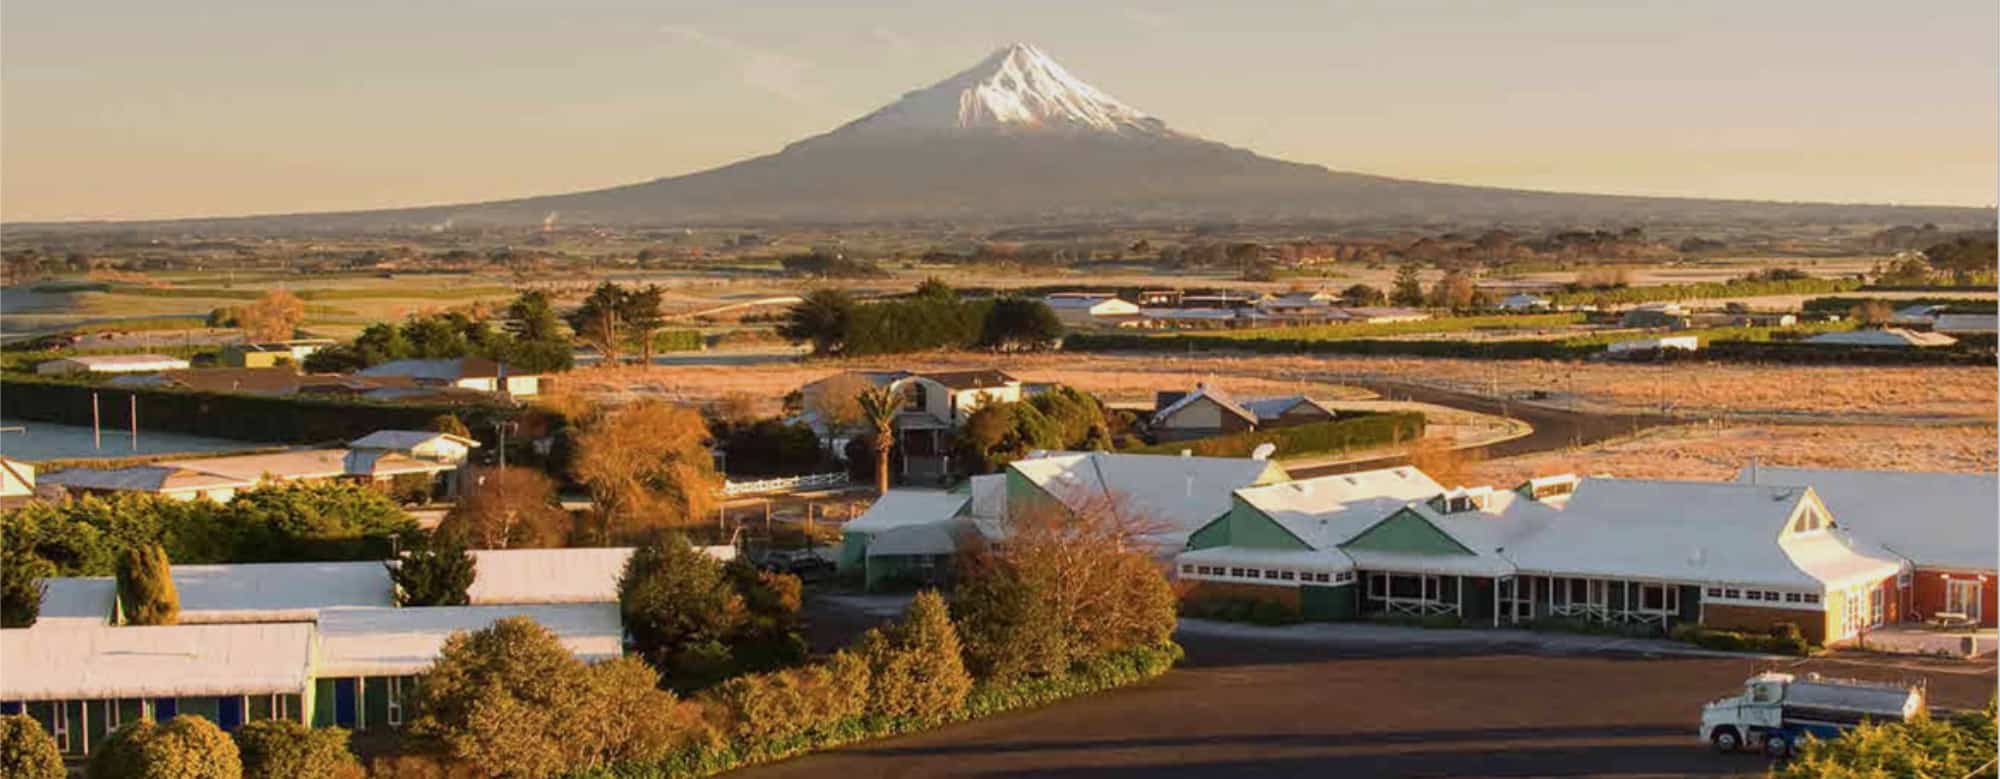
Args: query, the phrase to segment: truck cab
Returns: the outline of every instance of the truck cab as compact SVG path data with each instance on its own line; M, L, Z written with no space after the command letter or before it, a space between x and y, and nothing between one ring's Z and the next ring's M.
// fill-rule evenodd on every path
M1702 710L1700 736L1702 742L1713 745L1718 751L1733 752L1754 741L1761 741L1763 734L1781 727L1783 720L1782 709L1785 687L1794 677L1788 673L1765 672L1751 677L1745 682L1743 693L1706 703Z

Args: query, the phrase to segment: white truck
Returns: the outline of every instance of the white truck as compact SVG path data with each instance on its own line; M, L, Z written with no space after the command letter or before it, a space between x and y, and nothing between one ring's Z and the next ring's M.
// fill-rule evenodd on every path
M1807 734L1822 739L1834 738L1863 721L1903 722L1927 712L1923 686L1823 678L1814 673L1801 677L1779 672L1762 672L1746 680L1742 694L1706 703L1702 709L1700 740L1725 753L1754 747L1775 758L1790 754Z

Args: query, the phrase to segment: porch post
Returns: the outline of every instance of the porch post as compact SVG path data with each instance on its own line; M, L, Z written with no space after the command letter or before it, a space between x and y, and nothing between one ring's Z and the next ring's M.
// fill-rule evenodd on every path
M1458 615L1462 621L1465 615L1464 580L1463 575L1455 576L1456 595L1458 604Z
M1493 581L1493 601L1492 626L1497 628L1499 621L1498 617L1500 608L1500 581L1499 577L1495 577Z

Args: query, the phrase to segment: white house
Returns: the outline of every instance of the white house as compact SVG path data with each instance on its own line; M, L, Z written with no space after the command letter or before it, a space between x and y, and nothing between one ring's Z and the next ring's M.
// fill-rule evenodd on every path
M70 375L84 373L100 374L143 373L187 369L191 366L188 360L152 354L131 354L127 355L81 355L47 360L36 365L36 373L40 375Z
M72 494L109 494L121 492L148 492L179 500L209 499L225 503L239 491L256 487L259 480L219 475L189 468L163 465L141 465L114 469L75 468L45 473L40 478L40 483L55 485Z
M1659 351L1676 350L1690 352L1699 351L1700 345L1698 336L1667 336L1633 339L1615 342L1607 346L1606 354L1615 355Z
M480 444L472 439L458 435L428 431L394 430L381 430L350 442L349 448L357 450L378 450L403 453L411 457L448 463L463 463L469 455L470 449L477 448Z
M1903 349L1948 347L1956 343L1957 339L1939 333L1915 331L1897 328L1884 328L1825 333L1806 339L1805 343Z
M1520 292L1503 297L1498 303L1498 308L1507 311L1523 311L1546 310L1552 307L1552 301L1548 298L1530 293Z
M1091 293L1053 293L1042 299L1065 326L1081 328L1109 324L1136 317L1140 311L1139 306L1116 296Z

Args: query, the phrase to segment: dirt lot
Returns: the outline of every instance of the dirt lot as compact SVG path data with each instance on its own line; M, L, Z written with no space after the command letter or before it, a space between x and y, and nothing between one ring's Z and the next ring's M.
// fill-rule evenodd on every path
M1353 395L1342 386L1364 380L1393 380L1524 398L1536 392L1546 393L1543 403L1587 411L1629 413L1667 411L1699 417L1729 415L1837 415L1833 422L1994 421L1997 396L1992 368L1815 366L1682 363L1667 366L1365 357L1069 354L1011 355L939 353L870 359L748 365L695 364L585 369L562 379L568 390L597 396L648 395L701 402L743 392L775 405L776 395L840 370L857 368L945 370L998 366L1028 381L1060 381L1096 393L1108 401L1150 400L1154 391L1208 380L1241 396L1302 393L1330 399Z
M1716 755L1694 741L1700 703L1731 693L1744 677L1770 664L1748 658L1649 658L1597 655L1380 653L1211 639L1187 641L1187 666L1144 686L743 771L749 777L1109 776L1578 777L1760 776L1769 763L1752 755ZM1898 669L1870 671L1842 663L1816 660L1791 670L1855 676L1929 677L1934 704L1976 707L1994 692L1992 669L1967 674Z
M1996 452L1996 429L1992 426L1724 426L1692 425L1650 429L1631 437L1580 448L1492 460L1467 465L1464 472L1473 483L1514 484L1526 478L1559 473L1610 474L1621 477L1711 480L1729 479L1753 456L1766 465L1992 473L2000 464L2000 452Z

